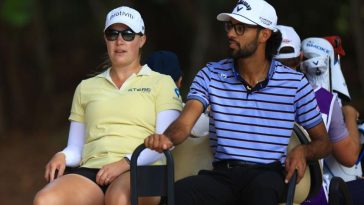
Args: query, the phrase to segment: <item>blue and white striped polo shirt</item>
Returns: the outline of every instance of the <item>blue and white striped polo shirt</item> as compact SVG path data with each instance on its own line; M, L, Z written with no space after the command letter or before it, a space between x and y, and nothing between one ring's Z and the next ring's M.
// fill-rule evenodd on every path
M292 133L294 122L301 124L304 128L309 129L319 124L322 120L312 88L302 73L293 70L283 65L277 61L272 61L265 83L257 85L261 87L248 92L245 86L244 80L235 72L233 59L226 59L221 61L208 63L205 67L198 72L191 86L187 99L189 100L194 99L200 101L206 109L210 104L210 140L214 153L215 161L226 159L235 159L258 163L270 163L278 160L284 162L286 155L286 148Z

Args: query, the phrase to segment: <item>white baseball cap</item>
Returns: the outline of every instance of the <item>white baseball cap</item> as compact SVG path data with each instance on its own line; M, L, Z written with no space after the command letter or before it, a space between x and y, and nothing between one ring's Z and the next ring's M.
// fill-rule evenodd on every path
M140 33L144 34L145 33L145 29L144 22L139 12L136 10L132 8L124 6L120 7L119 7L112 10L107 14L104 31L110 26L114 24L119 23L123 24L127 26L136 33Z
M295 58L299 56L300 56L301 44L301 40L299 36L294 29L294 28L287 26L281 25L277 25L278 31L279 29L282 35L282 41L278 49L278 54L273 58L280 59L284 59ZM291 47L293 48L293 52L289 53L280 53L280 50L284 47Z
M331 59L334 55L334 50L331 44L326 40L322 38L316 37L309 37L311 38L307 38L302 41L302 50L304 55L307 59L319 56L329 56Z
M277 31L276 25L277 23L277 17L275 9L269 4L263 0L239 0L237 4L232 13L222 13L217 16L217 20L222 21L228 21L232 18L236 19L236 20L246 24L253 25L259 25L265 28L267 28L273 31Z
M313 37L309 38L307 38L302 41L302 47L303 55L309 59L305 61L308 61L313 58L318 57L327 56L330 60L331 76L332 82L331 86L332 90L333 91L337 92L345 96L349 99L351 99L346 82L341 69L340 62L339 60L335 62L335 56L334 49L331 44L330 42L323 38ZM316 61L314 65L318 64ZM325 81L329 82L329 80Z

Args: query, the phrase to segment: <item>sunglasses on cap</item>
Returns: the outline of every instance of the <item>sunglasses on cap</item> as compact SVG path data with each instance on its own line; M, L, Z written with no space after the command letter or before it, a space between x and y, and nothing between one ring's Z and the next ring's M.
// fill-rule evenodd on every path
M128 41L133 41L135 37L135 35L140 35L142 34L137 34L130 29L122 30L123 31L112 29L113 28L109 28L105 30L105 36L108 41L116 41L120 34L123 39L123 40Z

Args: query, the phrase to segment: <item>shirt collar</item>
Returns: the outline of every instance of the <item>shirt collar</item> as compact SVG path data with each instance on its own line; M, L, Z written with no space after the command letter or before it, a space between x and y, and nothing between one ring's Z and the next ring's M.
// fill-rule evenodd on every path
M233 62L232 70L233 70L234 77L242 83L245 87L247 91L248 95L253 92L258 91L264 88L268 85L269 80L272 79L276 66L277 61L273 60L272 59L269 70L265 79L265 80L262 81L258 83L253 87L250 86L244 79L240 77L240 74L236 71L235 66L235 62Z
M143 65L141 69L138 73L137 75L139 76L146 75L151 75L152 71L146 63L145 65Z
M136 75L137 76L151 75L152 71L148 66L146 63ZM108 69L98 75L98 77L101 77L106 79L110 81L111 81L111 77L110 72L111 67L108 68Z
M267 75L266 79L271 79L273 76L273 74L275 70L277 61L273 59L272 60L270 65L269 72L268 71ZM240 75L236 70L235 61L233 61L232 64L233 64L232 67L232 71L233 73L235 78L240 80L241 79Z

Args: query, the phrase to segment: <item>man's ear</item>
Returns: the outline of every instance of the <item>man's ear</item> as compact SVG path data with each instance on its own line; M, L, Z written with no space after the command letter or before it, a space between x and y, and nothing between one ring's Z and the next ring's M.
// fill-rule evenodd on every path
M299 71L300 70L300 66L303 60L304 56L303 57L303 52L301 51L299 56L298 57L299 60L297 60L297 66L296 64L295 69Z
M303 53L301 50L300 55L300 62L304 61L303 60L303 56L304 58Z
M260 32L260 41L263 42L267 42L267 41L270 37L272 35L272 31L269 29L263 28Z

